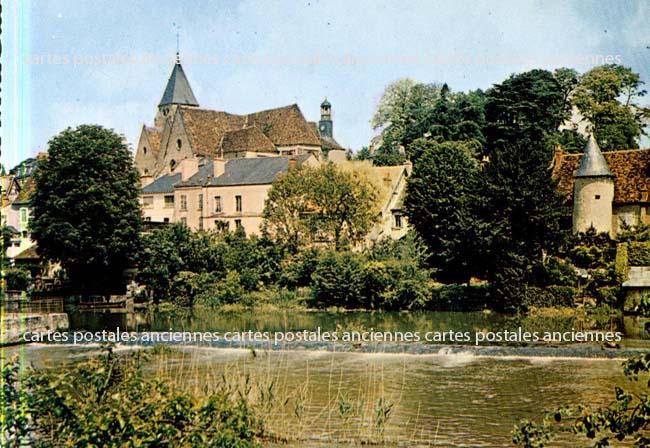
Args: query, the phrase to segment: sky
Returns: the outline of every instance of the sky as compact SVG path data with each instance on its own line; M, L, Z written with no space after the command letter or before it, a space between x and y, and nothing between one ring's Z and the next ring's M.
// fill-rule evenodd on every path
M594 1L512 0L477 1L355 0L198 0L193 2L165 0L15 0L2 3L2 45L1 162L8 167L47 149L47 142L66 127L92 123L114 129L135 146L143 123L151 125L173 64L178 36L182 63L200 107L242 114L297 103L308 120L318 121L320 103L326 96L332 105L335 138L344 146L358 151L376 134L369 123L384 89L393 81L407 77L422 82L445 82L455 91L486 89L513 74L535 68L554 69L565 65L583 72L604 62L618 62L635 70L645 82L650 82L650 3L645 0Z

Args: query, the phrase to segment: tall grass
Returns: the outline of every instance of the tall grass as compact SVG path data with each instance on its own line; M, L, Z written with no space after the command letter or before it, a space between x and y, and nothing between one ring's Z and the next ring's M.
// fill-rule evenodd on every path
M225 392L233 398L245 398L264 421L265 433L271 441L288 442L290 446L301 446L306 440L316 444L341 443L351 445L380 445L393 446L418 441L421 445L423 441L420 435L427 431L420 427L417 418L405 421L399 417L404 386L407 380L405 362L399 371L392 365L390 371L385 370L381 355L368 355L362 374L346 366L346 361L331 353L319 352L285 352L237 349L218 350L207 348L153 348L154 362L150 364L149 372L157 377L171 382L188 392L197 395Z

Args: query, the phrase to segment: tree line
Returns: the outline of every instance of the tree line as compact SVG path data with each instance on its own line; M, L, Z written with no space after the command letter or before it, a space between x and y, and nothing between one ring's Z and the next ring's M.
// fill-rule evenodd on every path
M454 92L449 86L401 80L387 87L371 124L381 130L379 147L372 157L375 165L401 163L406 156L414 165L403 207L416 234L410 237L426 248L426 257L420 256L408 265L423 270L429 279L448 284L469 284L472 278L486 280L503 308L517 307L525 300L526 286L536 283L540 265L567 250L570 233L570 212L563 197L559 196L550 169L555 146L559 144L569 151L580 151L585 141L576 124L576 114L587 122L605 149L626 149L637 146L649 111L638 104L644 92L640 78L628 68L612 65L599 67L581 75L570 69L534 70L513 75L486 91ZM64 131L50 141L48 155L36 168L31 230L41 256L62 264L69 285L79 292L106 291L120 284L124 267L136 267L139 278L161 294L176 280L165 268L196 274L184 276L186 295L215 283L214 275L229 279L223 297L239 293L238 285L254 290L241 261L226 262L222 245L238 245L240 240L204 233L195 238L175 229L142 238L142 219L138 201L138 177L128 150L116 134L99 126L86 125ZM264 233L250 247L270 247L283 253L280 258L253 254L251 263L259 267L280 259L274 269L287 269L283 262L297 258L313 246L345 255L360 244L376 219L376 192L363 176L326 164L317 169L294 169L276 179L266 201ZM352 267L376 261L367 250L361 263L357 255L312 257L321 263L354 273ZM211 267L186 270L183 266L191 265L199 241L222 258ZM377 278L399 275L383 266ZM360 151L356 158L370 157L369 151ZM197 266L210 260L210 253ZM315 277L310 282L322 285Z

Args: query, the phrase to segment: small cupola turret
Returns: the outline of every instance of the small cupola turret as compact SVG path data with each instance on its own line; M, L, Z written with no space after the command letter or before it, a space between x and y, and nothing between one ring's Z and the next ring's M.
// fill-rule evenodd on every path
M319 131L322 137L326 137L333 138L333 123L331 113L331 105L326 97L322 103L321 102L320 109L321 117L319 123Z

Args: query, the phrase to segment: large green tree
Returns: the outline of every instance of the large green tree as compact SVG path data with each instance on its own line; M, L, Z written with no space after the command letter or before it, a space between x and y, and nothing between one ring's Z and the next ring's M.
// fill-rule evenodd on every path
M523 137L533 141L543 141L557 133L560 125L570 117L571 105L567 99L565 88L552 73L545 70L536 69L519 74L513 75L500 84L496 85L487 92L485 109L486 123L486 136L490 155L494 155L506 144L512 144L518 141Z
M558 132L558 127L567 117L570 109L561 85L549 71L533 70L511 77L487 92L486 116L487 124L487 149L488 161L485 171L487 183L486 192L492 205L490 215L492 238L490 277L498 295L503 297L505 306L517 306L531 267L542 260L545 253L553 252L564 237L564 220L567 212L563 198L557 192L556 182L552 179L550 167L553 155L553 144Z
M375 128L381 130L380 139L381 143L374 156L375 165L388 165L402 163L405 157L415 162L419 154L413 151L410 144L423 137L437 142L454 141L475 141L481 144L485 142L483 133L484 121L484 93L479 90L466 93L451 91L447 85L415 83L409 80L399 80L389 86L384 93L372 122Z
M38 244L38 251L41 256L59 262L66 271L72 287L79 292L100 293L123 290L122 271L131 265L138 249L142 218L138 202L139 186L139 176L134 167L131 154L119 135L98 125L83 125L73 129L69 128L57 135L49 142L48 157L38 161L34 176L36 188L32 197L33 217L31 224L32 235Z
M413 144L421 154L408 181L405 209L409 220L428 247L431 254L430 261L437 272L436 276L441 280L447 282L466 282L473 276L482 276L485 272L485 260L488 230L486 223L481 217L485 201L483 193L483 178L480 166L475 156L475 149L471 144L459 142L446 142L440 144L422 139Z
M650 109L640 106L639 99L646 94L640 76L629 68L618 65L606 65L597 67L579 77L579 83L573 93L573 101L575 105L592 126L596 138L602 148L606 150L633 149L638 147L638 140L641 135L646 135L644 128L650 115Z
M376 196L368 180L356 173L344 171L329 163L315 169L303 167L292 169L274 182L265 204L264 214L265 220L265 232L274 240L288 244L289 249L295 251L299 246L315 242L331 244L338 249L348 245L360 242L370 230L375 220L374 212Z

